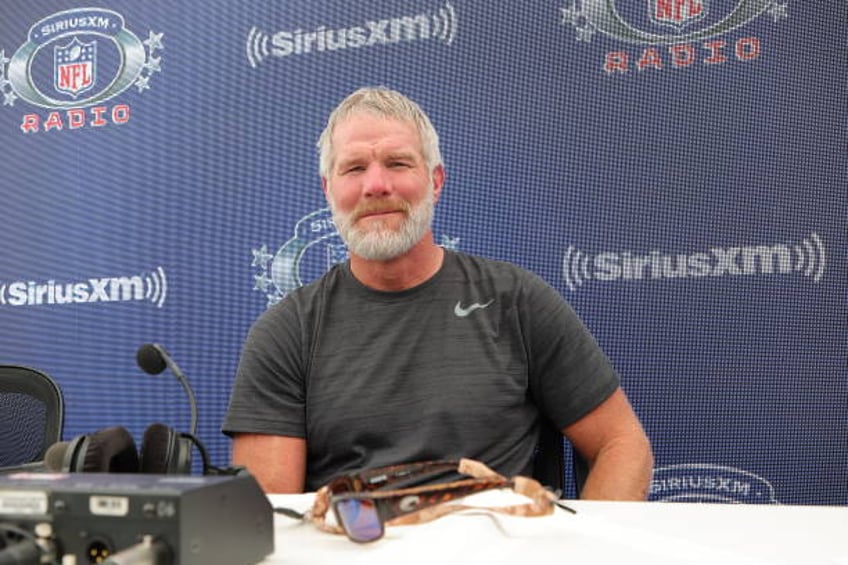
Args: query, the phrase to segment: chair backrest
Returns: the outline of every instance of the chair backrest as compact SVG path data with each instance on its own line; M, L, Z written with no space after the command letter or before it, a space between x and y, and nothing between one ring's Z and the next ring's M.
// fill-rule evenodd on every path
M534 459L533 477L542 484L558 491L567 497L579 498L581 492L588 473L588 466L586 462L568 443L560 431L549 425L541 425L539 440ZM566 467L570 467L571 482L567 480Z
M52 378L38 370L22 366L10 365L0 365L0 467L10 467L32 463L42 460L48 447L60 440L64 421L64 402L61 390Z
M542 424L539 439L534 458L533 477L543 485L562 492L565 484L565 448L564 437L551 426Z

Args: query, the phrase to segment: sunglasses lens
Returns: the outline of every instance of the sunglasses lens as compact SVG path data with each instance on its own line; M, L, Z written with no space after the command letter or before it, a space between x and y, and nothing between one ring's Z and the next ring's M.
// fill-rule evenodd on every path
M353 499L345 499L336 502L336 510L340 521L347 534L353 541L362 542L374 541L383 535L383 527L373 500Z

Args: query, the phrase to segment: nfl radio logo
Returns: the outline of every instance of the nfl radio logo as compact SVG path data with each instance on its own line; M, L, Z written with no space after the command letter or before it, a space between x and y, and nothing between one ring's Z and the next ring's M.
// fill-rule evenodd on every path
M648 6L649 16L652 22L659 25L674 27L678 32L687 26L704 18L707 12L705 4L708 0L648 0Z
M57 91L68 94L74 98L92 88L95 83L96 55L96 41L85 43L79 41L75 36L72 41L66 45L54 47L54 84Z

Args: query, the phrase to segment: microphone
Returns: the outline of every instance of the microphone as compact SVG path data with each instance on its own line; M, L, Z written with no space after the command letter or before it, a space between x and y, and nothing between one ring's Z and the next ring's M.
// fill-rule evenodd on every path
M149 374L154 375L160 374L167 366L181 383L188 396L191 410L191 432L179 434L181 438L187 440L196 447L201 456L204 475L240 475L248 473L245 467L240 466L221 468L212 465L207 450L197 436L197 404L195 396L184 375L181 370L162 346L158 344L147 343L141 346L137 352L137 362L140 368ZM150 434L150 439L144 444L153 445L160 445L162 441L154 441L155 436L163 436L163 430L156 425L151 425L145 434Z
M138 349L136 357L137 363L142 370L151 375L157 375L163 372L167 366L180 383L188 396L191 413L190 434L195 437L197 433L197 403L194 393L182 371L162 346L158 344L147 343L143 345Z

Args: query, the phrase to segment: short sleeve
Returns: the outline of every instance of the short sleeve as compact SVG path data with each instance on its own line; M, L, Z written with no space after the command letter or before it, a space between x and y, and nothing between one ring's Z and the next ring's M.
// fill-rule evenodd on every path
M620 386L620 378L609 360L578 315L557 291L536 275L529 274L522 285L520 314L529 358L530 391L538 407L558 430L580 419L609 397Z

